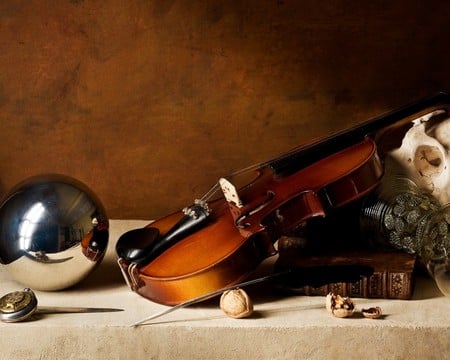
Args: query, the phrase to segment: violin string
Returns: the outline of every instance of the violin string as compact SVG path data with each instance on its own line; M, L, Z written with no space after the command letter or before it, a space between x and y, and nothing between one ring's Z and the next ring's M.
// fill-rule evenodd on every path
M348 129L344 129L327 136L321 137L303 145L295 147L271 160L250 166L231 174L230 176L238 174L242 172L266 166L270 166L276 162L285 160L294 155L312 149L322 143L326 143L333 139L348 137L351 135L361 138L361 139L366 136L374 136L376 132L383 128L391 125L395 122L402 118L407 122L408 115L403 113L409 106L413 110L417 104L410 104L391 113L381 115L380 117L366 121L362 123L357 123ZM448 95L442 92L423 100L421 106L425 108L438 104L446 103ZM205 196L214 192L218 185L218 182ZM445 108L440 110L446 112Z
M252 165L234 172L228 175L227 178L232 178L243 173L247 172L251 170L255 170L261 167L261 164L256 164ZM220 186L219 182L217 181L201 198L200 200L205 201L209 200L217 190Z
M213 193L215 193L218 187L219 187L219 183L217 182L199 199L206 202L209 200Z
M270 160L259 163L254 164L233 172L229 174L226 178L232 178L241 174L251 171L256 170L263 167L268 166L275 162L284 160L310 147L316 143L306 145L294 148ZM217 182L199 199L203 201L208 201L220 186L219 182Z

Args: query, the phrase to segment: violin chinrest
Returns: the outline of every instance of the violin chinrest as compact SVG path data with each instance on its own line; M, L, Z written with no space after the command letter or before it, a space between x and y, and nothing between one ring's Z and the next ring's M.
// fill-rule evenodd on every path
M142 228L131 230L123 234L118 240L116 246L116 251L119 257L127 264L136 263L134 264L139 264L145 261L149 252L151 252L160 236L159 229L152 227L145 227Z

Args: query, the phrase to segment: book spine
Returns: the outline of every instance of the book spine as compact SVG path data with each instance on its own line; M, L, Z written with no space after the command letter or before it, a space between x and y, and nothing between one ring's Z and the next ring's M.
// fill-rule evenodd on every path
M344 296L366 298L374 298L401 299L406 300L411 298L412 294L412 272L375 272L369 277L364 277L355 282L344 282L328 284L320 287L306 286L300 288L292 289L296 294L310 296L325 296L331 292Z

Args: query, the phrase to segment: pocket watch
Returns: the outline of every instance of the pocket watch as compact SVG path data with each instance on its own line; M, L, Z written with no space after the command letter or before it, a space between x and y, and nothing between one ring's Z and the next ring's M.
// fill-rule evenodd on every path
M14 322L21 321L29 317L37 310L37 306L38 302L33 290L26 288L20 291L15 291L7 294L0 298L0 320L7 322Z
M90 313L113 312L123 311L123 309L94 307L74 307L42 306L38 308L38 301L36 296L32 290L28 288L26 288L20 291L11 292L0 298L0 320L4 322L19 322L27 319L37 312L43 314L66 313Z

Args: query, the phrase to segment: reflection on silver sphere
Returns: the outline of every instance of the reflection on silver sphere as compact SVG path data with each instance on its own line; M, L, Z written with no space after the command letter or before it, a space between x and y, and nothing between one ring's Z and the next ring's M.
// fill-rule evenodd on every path
M85 278L102 260L106 252L108 241L108 219L102 205L91 190L77 180L59 175L46 175L28 179L12 189L0 204L0 261L16 281L37 290L59 290L72 286Z

